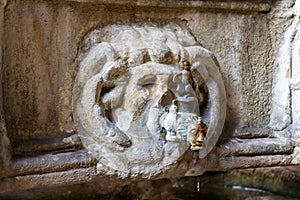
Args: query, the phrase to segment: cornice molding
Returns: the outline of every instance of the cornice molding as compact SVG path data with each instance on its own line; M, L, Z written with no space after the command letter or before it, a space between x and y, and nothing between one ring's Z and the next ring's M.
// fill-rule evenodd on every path
M133 1L127 0L113 0L115 1L107 0L64 0L68 2L91 3L126 6L125 5L131 6L144 7L151 7L174 8L191 8L206 9L227 10L232 11L255 12L269 12L271 9L271 5L270 1L258 1L260 2L254 1L218 1L210 0L212 1L196 0L168 0L170 1L165 0L159 1L161 0L137 0Z

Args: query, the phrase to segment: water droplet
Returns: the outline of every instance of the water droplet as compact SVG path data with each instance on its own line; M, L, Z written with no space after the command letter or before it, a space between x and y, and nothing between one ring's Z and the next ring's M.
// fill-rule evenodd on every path
M201 178L197 177L197 192L200 192L201 189L200 184L200 179Z

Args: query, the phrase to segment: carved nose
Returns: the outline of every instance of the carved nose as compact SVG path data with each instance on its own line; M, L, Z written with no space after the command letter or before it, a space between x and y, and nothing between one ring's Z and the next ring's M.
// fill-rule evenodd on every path
M162 95L160 98L159 102L159 106L163 107L168 106L172 104L172 100L175 99L175 95L171 90L167 89Z

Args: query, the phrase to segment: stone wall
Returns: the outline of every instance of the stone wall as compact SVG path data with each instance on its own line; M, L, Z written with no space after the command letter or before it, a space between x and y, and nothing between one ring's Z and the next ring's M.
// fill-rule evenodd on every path
M133 1L120 0L112 2L104 0L71 0L57 1L35 0L1 0L0 5L1 10L0 23L1 30L0 35L1 48L0 55L1 70L0 105L1 160L4 166L13 165L7 174L12 178L4 178L0 188L3 192L12 190L9 186L17 183L17 180L30 181L30 185L17 185L15 190L32 188L51 185L49 181L40 182L43 176L57 180L52 185L86 182L100 176L102 172L97 171L97 159L93 158L82 146L74 123L72 101L73 89L78 70L78 59L83 50L83 40L88 33L95 29L102 29L108 25L116 24L121 25L151 23L166 23L172 22L186 28L200 45L214 54L219 63L219 69L226 89L227 103L226 121L218 144L208 156L209 162L197 159L187 175L199 175L205 170L226 170L230 169L279 165L299 164L299 106L297 100L299 88L298 56L299 0L269 1L177 1ZM59 179L62 174L69 178ZM8 151L11 142L12 150ZM179 164L176 168L185 167Z
M80 43L84 35L93 28L115 23L124 24L139 21L174 21L187 26L202 46L213 52L220 62L220 70L224 79L228 100L227 122L225 126L226 134L240 128L247 127L260 127L268 124L271 94L271 84L270 79L272 75L270 34L268 26L269 16L256 10L244 11L247 13L217 11L199 12L198 8L188 7L182 12L180 7L171 7L159 8L154 11L151 7L142 7L110 5L91 3L83 3L67 2L63 3L42 1L10 1L6 8L5 15L5 40L4 89L8 130L15 139L37 138L50 137L75 130L72 123L71 92L76 73L76 57L80 50Z

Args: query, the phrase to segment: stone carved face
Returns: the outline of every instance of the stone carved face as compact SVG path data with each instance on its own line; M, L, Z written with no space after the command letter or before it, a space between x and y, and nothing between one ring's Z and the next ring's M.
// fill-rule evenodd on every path
M111 108L113 119L113 121L119 129L128 134L133 139L143 139L153 137L159 137L159 133L162 128L162 123L161 121L164 114L162 111L166 106L170 107L173 100L183 98L182 95L187 96L194 99L194 102L186 102L193 105L189 110L185 109L186 112L196 113L199 114L197 109L199 106L196 100L197 98L195 93L190 84L176 79L182 72L181 67L177 65L172 65L153 63L147 63L128 69L129 77L127 85L124 89L124 95L117 98L122 99L123 103L117 107ZM185 88L189 87L190 89L186 91L178 91L179 86ZM110 96L119 95L117 94L110 94Z
M160 133L166 117L163 111L164 107L170 107L175 98L178 102L178 110L188 113L193 113L199 116L199 107L204 99L208 99L202 115L209 124L211 135L208 139L200 157L205 157L216 142L221 132L225 117L226 109L225 92L221 77L218 71L217 64L211 53L196 44L192 36L185 30L173 23L160 28L146 25L142 26L108 26L101 30L97 30L89 34L86 41L87 51L81 55L79 69L74 89L74 117L78 132L85 147L93 153L99 160L99 169L107 174L117 173L121 177L129 176L134 177L138 176L147 177L157 175L176 164L188 148L185 142L163 142ZM204 86L209 92L201 92ZM182 174L189 169L183 169Z
M125 125L129 125L128 129L123 129L130 132L131 135L143 138L148 137L152 137L159 134L160 129L156 130L153 126L159 120L149 117L149 113L151 115L154 109L157 114L162 107L159 103L170 90L170 86L168 82L173 75L173 68L167 65L162 66L158 64L143 64L145 65L138 66L132 69L131 72L132 77L128 84L124 98L124 109L130 113L130 117L126 120L131 120ZM136 129L141 129L142 131L134 130ZM121 121L124 119L120 119Z

